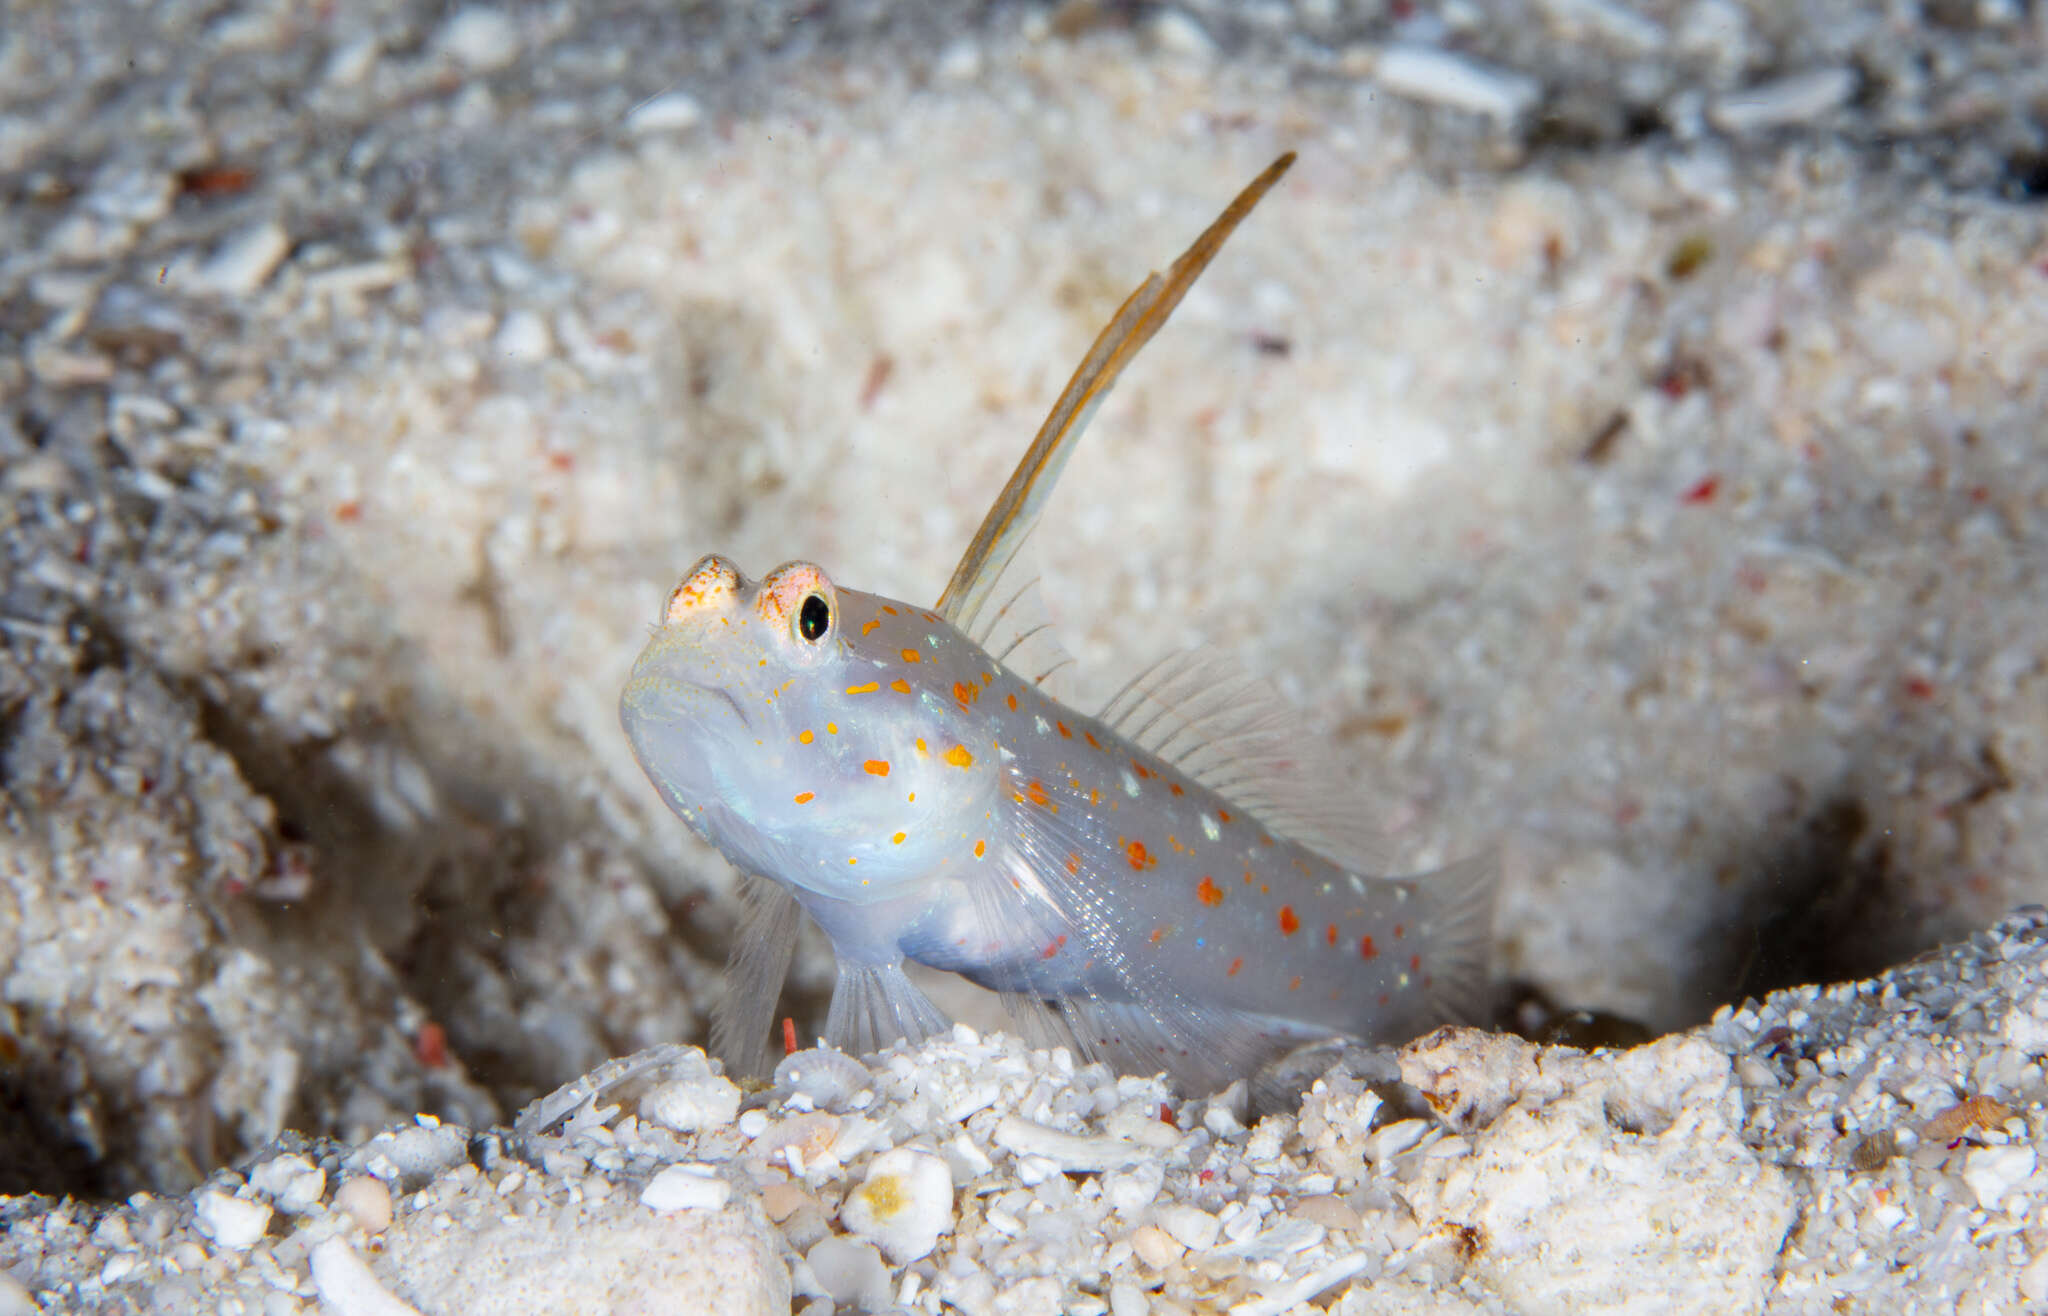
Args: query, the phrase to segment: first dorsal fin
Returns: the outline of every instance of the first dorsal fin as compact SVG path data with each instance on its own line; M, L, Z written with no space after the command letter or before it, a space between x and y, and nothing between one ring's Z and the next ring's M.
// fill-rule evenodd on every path
M1239 223L1292 165L1295 155L1283 154L1249 184L1166 272L1149 274L1098 336L1043 423L1034 440L983 521L936 605L936 611L1020 675L1040 681L1067 661L1052 638L1046 611L1038 595L1036 574L1023 551L1066 462L1088 422L1127 365L1160 328Z

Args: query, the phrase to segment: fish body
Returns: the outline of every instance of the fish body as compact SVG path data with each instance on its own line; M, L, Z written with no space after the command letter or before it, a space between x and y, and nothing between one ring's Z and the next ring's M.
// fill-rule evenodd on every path
M1287 165L1283 157L1163 279L1148 279L1097 343L996 505L941 600L932 609L838 586L814 563L788 562L757 582L715 553L700 560L673 591L621 697L621 722L643 768L670 808L745 873L765 879L740 938L714 1045L742 1068L757 1068L801 909L829 935L839 966L827 1037L860 1050L935 1033L948 1021L902 972L906 961L966 976L1083 1050L1132 1071L1167 1070L1191 1086L1227 1083L1303 1043L1336 1036L1376 1042L1402 1040L1441 1020L1484 979L1493 870L1483 861L1414 880L1370 876L1327 779L1302 766L1304 734L1270 692L1193 658L1160 666L1092 717L1061 704L1042 681L1059 660L1012 570L1073 440L1101 395L1234 225Z

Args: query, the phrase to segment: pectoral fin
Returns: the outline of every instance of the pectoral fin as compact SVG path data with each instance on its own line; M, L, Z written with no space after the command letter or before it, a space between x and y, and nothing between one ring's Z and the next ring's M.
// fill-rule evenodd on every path
M711 1050L733 1076L765 1076L770 1070L770 1028L791 961L800 921L800 910L793 893L777 882L758 876L743 878L740 891L744 908L727 965L724 994L715 1009L710 1038Z

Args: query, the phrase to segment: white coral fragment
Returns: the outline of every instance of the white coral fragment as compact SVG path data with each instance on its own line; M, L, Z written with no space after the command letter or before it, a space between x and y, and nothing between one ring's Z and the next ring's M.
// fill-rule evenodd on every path
M941 1236L952 1232L954 1224L953 1178L945 1161L934 1153L910 1148L900 1148L875 1156L860 1187L851 1194L839 1214L848 1231L872 1242L898 1266L929 1256Z

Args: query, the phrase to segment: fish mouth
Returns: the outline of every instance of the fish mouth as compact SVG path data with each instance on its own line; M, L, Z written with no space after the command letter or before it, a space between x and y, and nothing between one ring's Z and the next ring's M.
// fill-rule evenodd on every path
M751 732L753 728L752 717L728 688L684 677L663 674L640 677L630 682L624 694L624 703L646 709L651 696L680 687L715 697L723 701L744 729Z
M694 688L715 695L724 700L741 723L743 729L752 730L752 719L729 689L693 682L685 682Z

